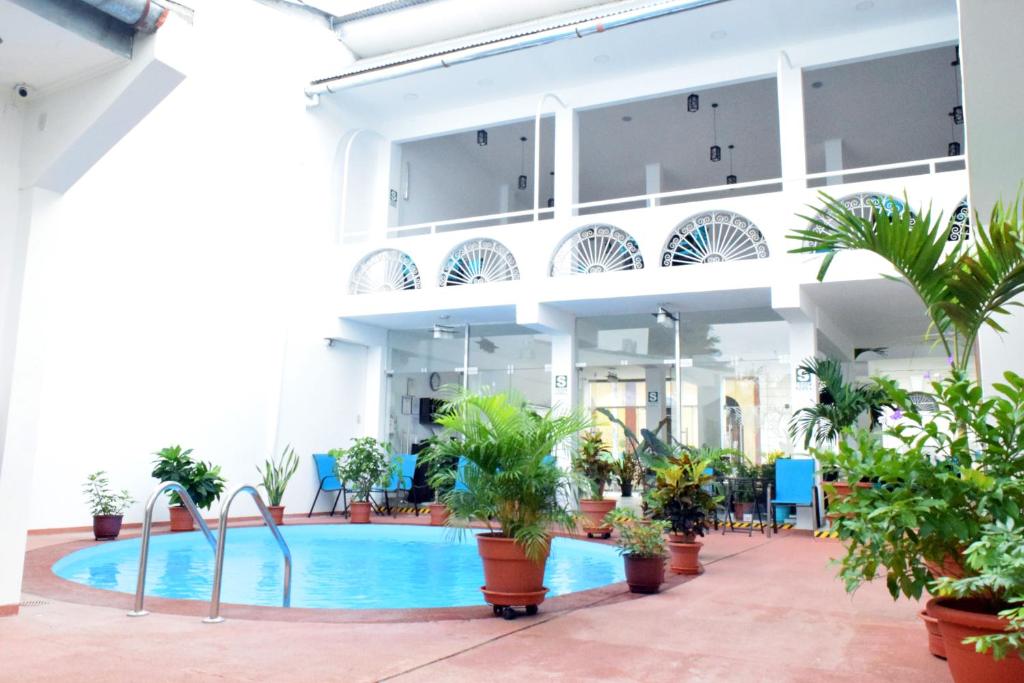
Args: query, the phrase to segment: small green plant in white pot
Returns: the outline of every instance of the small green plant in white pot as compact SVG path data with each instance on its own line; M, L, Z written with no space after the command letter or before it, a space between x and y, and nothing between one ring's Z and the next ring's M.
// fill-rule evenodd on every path
M105 471L98 471L89 475L83 489L88 500L93 518L93 530L96 541L117 539L120 532L125 511L135 500L126 489L116 493L110 490L109 481Z
M284 524L284 507L282 503L283 496L290 480L297 470L299 463L299 458L288 444L277 461L266 460L262 468L256 467L262 477L261 486L266 490L269 511L275 523L279 525Z
M334 449L328 452L337 460L337 476L351 492L353 501L350 505L350 523L370 523L370 496L373 491L387 485L398 464L391 461L390 445L378 441L372 437L353 438L353 445L346 449Z

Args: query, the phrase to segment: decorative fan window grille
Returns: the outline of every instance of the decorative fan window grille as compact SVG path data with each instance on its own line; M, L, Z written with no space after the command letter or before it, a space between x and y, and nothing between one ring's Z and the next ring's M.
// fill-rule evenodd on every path
M675 228L663 249L661 263L665 267L729 261L768 258L769 251L762 232L744 216L726 211L712 211L691 216Z
M644 265L638 244L634 238L622 230L610 225L596 224L574 231L563 239L556 250L550 266L550 275L555 276L634 270L642 269Z
M948 233L948 241L957 241L970 239L970 212L967 200L965 196L956 207L950 219Z
M350 279L350 293L358 294L417 289L421 288L421 280L418 268L410 256L396 249L382 249L366 255L355 267Z
M880 193L865 192L848 195L838 201L860 218L869 219L876 210L883 210L891 216L895 211L901 214L908 209L904 202L889 195ZM829 213L819 213L817 218L831 227L837 226L837 219ZM812 224L809 228L819 233L824 232L823 227ZM910 221L912 225L916 222L916 217L911 212Z
M921 412L933 413L938 411L938 405L936 399L932 395L925 392L917 391L908 392L908 397L912 404Z
M440 273L439 283L440 287L477 284L501 281L519 280L519 270L513 255L503 244L494 240L486 239L475 239L460 244L450 253Z

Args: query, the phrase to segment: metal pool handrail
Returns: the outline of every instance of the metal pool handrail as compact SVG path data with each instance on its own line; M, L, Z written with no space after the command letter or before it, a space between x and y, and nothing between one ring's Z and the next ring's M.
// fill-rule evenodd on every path
M151 534L153 510L156 502L165 491L172 490L177 493L183 504L200 528L213 550L216 550L216 541L210 529L203 519L189 494L181 484L171 481L160 483L149 496L146 503L140 550L140 555L137 585L133 610L126 614L131 617L140 617L149 614L144 608L144 592L148 560L149 542Z
M267 526L274 536L282 552L285 564L282 607L290 607L290 592L292 560L289 548L263 501L257 489L253 485L242 484L231 491L222 504L219 519L219 533L217 537L214 580L211 598L210 615L203 619L203 623L221 623L225 619L219 615L225 546L226 542L228 514L232 502L239 493L246 492L252 496Z

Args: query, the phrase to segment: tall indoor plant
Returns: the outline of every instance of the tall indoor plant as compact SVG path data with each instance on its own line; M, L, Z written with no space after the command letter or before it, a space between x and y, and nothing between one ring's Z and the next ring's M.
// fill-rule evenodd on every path
M284 507L282 503L283 496L290 480L297 470L300 461L289 443L276 461L266 460L262 468L257 467L257 471L261 474L261 486L266 490L269 511L276 524L280 525L284 523Z
M351 490L353 501L350 505L350 522L354 524L369 523L371 509L370 496L373 491L387 485L399 465L391 459L389 444L368 436L353 439L353 443L348 449L334 449L328 452L337 460L337 476Z
M476 536L485 574L484 598L499 613L504 607L506 616L513 617L512 605L526 606L529 612L535 612L548 590L543 586L544 571L550 547L552 525L570 529L575 526L575 514L566 506L572 495L567 478L551 455L559 445L590 425L577 411L559 415L551 410L539 415L529 408L524 399L514 394L458 391L445 405L436 419L445 432L432 449L430 458L460 462L446 476L454 482L457 468L461 485L453 487L442 497L453 513L449 524L465 528L471 520L486 524L488 531Z
M83 490L89 502L90 509L93 516L93 532L96 540L113 540L117 538L121 529L124 511L135 501L127 488L118 493L111 491L106 472L101 470L88 475L86 482L83 486Z
M579 501L580 512L583 518L583 529L589 537L599 535L608 538L613 528L605 522L605 517L616 505L615 500L604 500L604 489L611 477L614 465L611 455L604 442L601 433L595 430L584 433L580 438L580 443L572 458L572 469L578 474L581 491L585 490L586 497L581 497Z
M179 444L162 449L154 454L156 458L151 475L159 481L175 481L185 489L198 509L208 509L222 494L226 482L220 473L220 467L192 458L192 449L183 449ZM174 532L195 530L193 519L176 492L172 491L169 494L170 506L170 530Z

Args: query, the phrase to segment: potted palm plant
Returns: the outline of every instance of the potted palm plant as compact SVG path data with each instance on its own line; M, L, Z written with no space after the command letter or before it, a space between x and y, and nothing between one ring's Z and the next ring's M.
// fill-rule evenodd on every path
M220 467L192 458L192 449L184 449L179 445L163 448L155 454L156 458L151 475L160 482L173 481L179 483L187 492L198 509L207 509L218 499L224 489L225 481L220 472ZM170 505L170 530L174 532L193 531L194 527L193 519L176 492L170 491L169 495Z
M713 469L714 459L712 452L707 449L682 448L651 465L654 475L653 484L646 493L645 500L654 518L668 521L671 532L669 546L671 557L670 567L676 574L700 574L699 552L703 544L696 541L696 536L703 536L707 525L706 517L720 501L721 497L713 493L714 476L710 473Z
M589 498L580 498L579 503L580 512L583 517L583 529L591 539L598 534L606 538L610 537L612 527L605 522L605 517L616 505L615 500L604 500L604 489L612 473L614 461L610 457L610 452L605 445L599 431L589 431L580 438L580 445L572 459L573 470L579 475L579 482L581 489L585 489Z
M370 496L374 489L387 485L398 464L391 460L390 445L367 436L353 439L353 445L346 449L334 449L328 452L337 460L337 476L351 491L353 500L350 504L350 523L361 524L369 523L371 509Z
M883 256L920 298L933 322L930 328L949 357L951 376L932 385L937 410L924 416L895 383L878 379L903 418L884 429L887 440L899 446L891 449L865 430L851 430L839 443L838 452L818 454L824 465L838 468L851 480L869 479L878 483L870 488L854 489L837 506L836 528L847 549L839 568L848 591L883 574L891 595L920 599L925 588L950 594L927 612L938 621L951 672L957 683L985 680L1014 680L1022 677L1017 656L997 660L995 642L1020 648L1020 620L1007 620L1016 638L977 640L979 651L961 648L966 633L959 628L979 613L997 618L1018 584L1006 576L1007 566L988 552L993 547L1003 548L1008 535L997 530L1000 524L1017 529L1024 521L1024 378L1006 372L1005 382L993 384L994 395L987 396L979 384L968 377L978 333L984 325L1002 330L997 319L1024 290L1024 239L1019 200L1008 206L997 203L986 226L975 213L972 240L948 243L942 215L877 210L864 219L825 194L822 212L811 220L813 229L795 232L792 237L805 243L796 252L825 254L818 278L823 279L836 253L859 248ZM1004 595L991 595L995 580L1003 581ZM967 667L953 661L964 657L973 663ZM832 222L822 221L821 213L831 214Z
M453 512L448 525L465 529L472 520L486 524L487 532L476 536L485 576L484 597L497 613L514 619L513 606L525 606L528 613L535 613L547 591L542 582L550 546L552 525L572 530L576 521L566 502L571 499L569 481L550 455L557 446L590 425L578 412L559 414L550 411L538 416L520 396L504 393L489 394L459 391L442 409L437 418L445 433L431 450L431 459L460 461L460 483L443 495L443 501ZM453 468L446 476L454 483L457 472Z
M666 551L665 534L669 527L669 522L660 520L641 520L633 510L621 508L609 512L606 521L618 532L617 545L620 553L623 557L627 584L633 593L657 593L665 579L665 555Z
M112 492L109 487L109 481L105 471L98 471L87 476L87 480L83 487L93 516L93 526L94 536L97 541L106 540L113 540L117 538L121 529L124 511L133 503L134 499L126 488L118 493Z
M293 449L288 444L277 461L266 460L263 467L256 467L262 478L261 485L267 493L268 509L275 523L279 525L284 524L284 507L282 503L283 496L290 480L297 470L299 464L299 460Z

